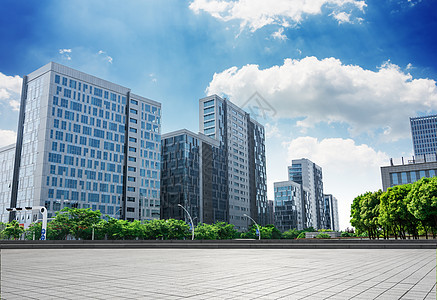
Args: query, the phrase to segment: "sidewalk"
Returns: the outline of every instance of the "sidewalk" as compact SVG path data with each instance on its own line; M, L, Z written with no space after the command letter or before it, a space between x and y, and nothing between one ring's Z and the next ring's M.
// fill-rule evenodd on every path
M207 299L391 299L436 299L436 250L422 249L216 249L36 249L32 250L14 249L2 249L1 254L1 299Z

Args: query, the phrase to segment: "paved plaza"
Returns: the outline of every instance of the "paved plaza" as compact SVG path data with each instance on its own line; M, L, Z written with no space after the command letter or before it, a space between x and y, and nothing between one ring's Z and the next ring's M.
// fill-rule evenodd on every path
M436 299L436 250L418 249L371 249L240 249L40 249L36 250L2 249L1 254L1 299L204 299L389 299Z

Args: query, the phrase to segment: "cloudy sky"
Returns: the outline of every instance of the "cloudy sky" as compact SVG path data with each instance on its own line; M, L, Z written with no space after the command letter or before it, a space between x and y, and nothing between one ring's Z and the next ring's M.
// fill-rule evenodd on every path
M267 167L269 198L273 199L273 182L287 179L286 170L292 159L307 157L323 168L325 193L331 193L339 199L340 228L348 227L350 204L356 195L381 188L380 166L388 164L390 156L400 161L400 157L413 155L408 117L437 113L437 2L433 0L196 0L117 1L104 0L48 1L2 0L0 4L2 15L0 19L0 147L15 142L22 77L50 61L54 61L131 88L135 93L163 103L163 133L183 128L198 131L198 99L213 93L224 96L253 113L266 129Z

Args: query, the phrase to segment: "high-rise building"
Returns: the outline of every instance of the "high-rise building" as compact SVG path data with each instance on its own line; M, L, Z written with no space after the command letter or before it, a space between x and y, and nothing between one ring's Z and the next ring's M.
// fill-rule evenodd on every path
M227 169L225 152L220 146L219 142L200 133L196 134L185 129L162 135L161 200L161 218L165 219L172 218L188 221L188 217L184 210L178 205L182 205L192 217L194 224L203 223L228 222Z
M428 116L410 118L411 131L415 156L425 156L430 154L436 156L437 154L437 115L432 115Z
M48 209L49 217L64 207L70 207L99 209L103 215L130 220L159 218L160 194L160 137L161 104L157 102L131 93L130 89L52 62L23 77L23 84L10 201L10 207L44 206ZM11 218L16 217L11 212Z
M405 160L402 157L402 162L398 164L393 163L393 159L390 160L390 166L385 166L381 167L381 175L382 181L383 191L385 191L390 187L406 184L413 183L424 177L428 178L433 177L437 175L437 159L431 155L427 160L414 158L410 160Z
M327 229L338 230L338 209L337 200L331 195L323 195L322 168L309 160L303 159L292 160L292 165L288 167L288 181L278 182L274 182L274 193L275 199L274 206L276 227L282 231L293 229L301 230L310 227L317 229Z
M274 182L274 196L275 226L282 232L292 229L302 230L311 226L312 226L310 214L311 212L309 198L309 193L307 189L302 187L302 184L292 181Z
M306 158L300 159L292 160L292 166L288 167L289 180L302 184L303 188L307 190L309 194L309 213L307 213L307 217L310 221L312 227L320 229L325 227L324 202L323 189L322 172L322 168Z
M9 212L6 211L6 208L10 207L10 203L12 188L12 181L14 168L15 148L15 144L14 144L0 148L0 217L1 215L0 221L4 223L9 221Z
M244 215L249 215L263 226L267 220L266 170L265 149L265 136L264 127L253 119L243 110L231 102L216 95L200 99L199 115L200 132L219 142L219 147L224 150L227 155L227 169L229 212L229 222L233 224L240 230L245 230L250 223Z
M330 229L335 231L339 231L340 230L339 226L338 211L338 202L336 198L333 195L329 194L324 194L324 204L325 220L325 224L324 228L326 229Z

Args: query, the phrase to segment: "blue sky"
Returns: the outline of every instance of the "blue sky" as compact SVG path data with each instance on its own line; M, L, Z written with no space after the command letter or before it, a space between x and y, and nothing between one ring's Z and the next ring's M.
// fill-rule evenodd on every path
M0 35L2 40L0 50L0 146L13 142L17 126L21 77L49 62L54 61L131 88L135 93L163 103L163 133L182 128L198 131L198 99L210 93L225 95L238 105L254 106L246 101L256 92L274 109L266 115L256 117L267 129L267 167L269 197L273 200L272 187L274 181L286 180L286 168L294 158L308 157L323 168L325 191L337 197L340 205L340 224L342 228L348 226L350 203L357 194L381 188L380 166L387 164L390 157L412 156L412 147L408 117L437 113L437 41L437 2L432 0L320 0L316 1L290 0L263 1L259 0L125 1L44 1L2 0L0 4Z

